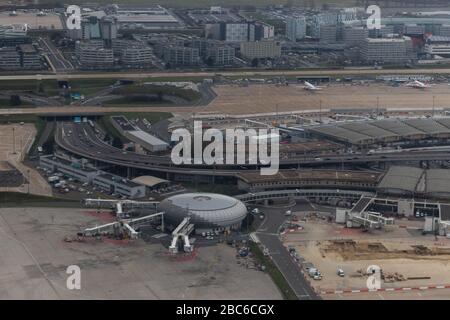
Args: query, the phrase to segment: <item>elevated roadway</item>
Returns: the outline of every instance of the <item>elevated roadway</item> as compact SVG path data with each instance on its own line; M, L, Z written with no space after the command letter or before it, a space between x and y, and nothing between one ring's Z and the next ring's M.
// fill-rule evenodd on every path
M215 166L207 165L174 165L171 160L170 156L145 155L122 150L114 147L102 141L88 125L83 123L79 124L71 123L58 123L55 135L55 141L59 147L79 156L115 165L169 173L177 173L193 175L220 176L224 176L235 177L237 173L257 171L257 165L219 165ZM280 159L280 167L285 168L292 168L306 166L317 166L343 164L362 164L382 162L401 162L425 160L448 160L450 157L450 151L439 149L436 151L424 151L410 152L406 151L394 153L384 153L368 155L333 155L326 158L317 158L313 155L300 156L287 159Z

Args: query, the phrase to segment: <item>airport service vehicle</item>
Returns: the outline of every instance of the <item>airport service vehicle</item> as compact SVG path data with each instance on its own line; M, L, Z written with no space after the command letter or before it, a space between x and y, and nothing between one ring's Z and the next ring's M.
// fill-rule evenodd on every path
M48 177L48 182L52 183L53 182L59 181L60 178L57 176L52 176Z
M260 212L261 211L257 208L254 208L252 211L253 214L259 214Z
M292 215L292 211L291 210L287 210L284 215L287 216L291 216Z

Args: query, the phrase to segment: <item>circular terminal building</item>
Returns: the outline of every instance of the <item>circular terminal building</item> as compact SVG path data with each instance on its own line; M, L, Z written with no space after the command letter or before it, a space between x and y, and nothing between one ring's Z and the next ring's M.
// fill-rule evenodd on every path
M194 224L196 233L214 231L221 231L240 228L243 221L247 214L247 209L244 203L232 197L219 194L209 193L186 193L169 197L163 200L159 206L159 210L165 213L164 218L169 224L175 227L182 222L185 217L190 217L190 223Z

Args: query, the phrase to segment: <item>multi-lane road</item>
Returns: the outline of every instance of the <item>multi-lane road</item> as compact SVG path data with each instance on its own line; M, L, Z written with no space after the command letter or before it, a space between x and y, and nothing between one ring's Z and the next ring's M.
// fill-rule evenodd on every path
M243 78L274 76L366 76L389 75L424 75L428 74L437 75L439 74L446 75L450 74L450 68L428 69L423 69L419 68L415 69L370 69L361 68L357 69L332 69L310 70L271 70L239 71L241 70L218 72L214 71L184 72L142 72L138 73L126 72L86 72L56 73L20 75L10 75L0 76L0 81L46 79L90 79L113 78L132 78L136 79L149 78L182 78L197 77L202 78L211 77L219 75L227 77L245 77Z
M99 138L88 124L84 123L77 124L69 123L58 123L55 135L55 142L62 148L70 152L80 156L120 166L144 169L163 172L180 173L198 175L221 176L234 176L240 172L249 172L256 171L255 165L249 166L244 166L232 164L228 165L227 164L214 166L202 165L174 165L169 155L165 156L145 155L139 154L132 152L125 152L106 143ZM450 154L449 150L440 150L424 152L426 151L411 152L405 151L394 153L390 153L367 155L330 155L325 158L316 158L313 154L280 160L280 167L287 168L300 167L306 165L311 166L315 166L347 164L360 164L390 162L403 162L423 160L433 160L448 161Z
M311 286L305 278L298 265L292 258L289 253L280 240L280 228L287 218L284 214L286 208L263 208L265 218L263 222L259 227L256 233L259 240L269 251L270 256L296 295L301 300L313 300L320 299ZM310 211L314 210L306 200L298 200L294 211Z
M62 54L53 44L49 39L39 38L38 42L47 57L51 67L53 71L58 72L63 72L70 71L74 70L72 63L65 58Z

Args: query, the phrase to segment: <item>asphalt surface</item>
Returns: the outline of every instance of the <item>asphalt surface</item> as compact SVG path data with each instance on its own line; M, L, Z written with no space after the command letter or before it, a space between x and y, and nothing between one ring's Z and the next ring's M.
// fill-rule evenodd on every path
M44 51L50 61L51 65L55 72L60 72L74 70L73 66L69 61L65 59L61 52L53 45L49 39L40 38L38 41L39 44Z
M384 69L378 70L370 68L365 68L351 69L346 69L300 70L271 70L233 71L218 72L214 71L206 72L199 71L199 72L192 71L188 72L144 72L140 73L120 72L101 72L85 73L81 72L62 75L54 74L6 75L8 76L0 76L0 80L21 80L44 79L58 79L62 78L67 79L102 78L156 78L165 77L174 78L197 77L211 77L219 75L224 76L240 76L245 78L263 76L332 76L383 75L406 75L429 74L441 74L445 75L450 74L450 68L424 69L419 68L413 69Z
M294 261L287 250L283 245L279 236L279 229L287 218L284 214L287 208L265 208L261 210L265 215L265 219L256 232L257 236L263 245L269 250L270 256L292 289L300 300L315 300L320 299L320 296L316 294L303 275L298 265ZM296 207L295 205L296 210L309 211L314 210L308 202L298 199Z

